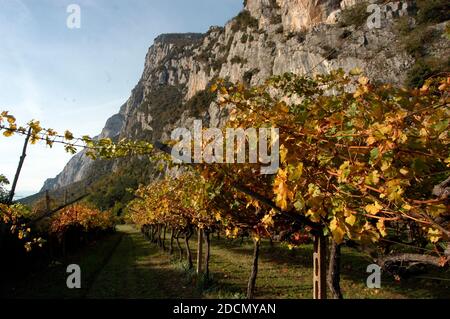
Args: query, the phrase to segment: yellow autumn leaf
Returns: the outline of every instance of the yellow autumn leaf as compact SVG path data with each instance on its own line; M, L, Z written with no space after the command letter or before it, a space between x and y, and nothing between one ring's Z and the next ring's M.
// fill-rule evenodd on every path
M64 138L67 140L71 140L73 139L73 135L70 131L66 130L65 133Z
M368 84L369 82L369 78L365 77L366 76L361 76L358 80L359 83L364 86Z
M277 106L278 109L285 113L288 113L289 112L289 108L285 102L283 101L282 101L278 103Z
M224 95L228 94L228 92L226 88L222 86L221 88L220 86L220 93Z
M311 219L311 221L315 222L319 222L320 221L320 217L321 215L319 211L315 210L308 209L308 210L305 215Z
M404 191L400 184L400 180L396 179L397 180L392 180L386 183L387 189L387 196L390 202L399 202L402 198Z
M5 130L3 133L3 134L5 137L9 137L13 135L13 131L11 130Z
M420 92L424 93L428 91L429 89L429 85L430 84L426 83L420 88Z
M303 173L303 168L304 166L302 162L301 162L296 166L290 165L290 169L289 178L290 181L297 181L302 177Z
M362 72L361 68L358 67L354 67L356 68L351 69L349 73L352 75L360 75Z
M428 133L426 129L424 128L423 128L419 131L419 135L422 137L424 137L428 136Z
M366 142L368 146L369 144L369 146L372 145L377 141L375 137L371 135L367 138Z
M384 173L386 171L391 167L392 163L391 161L387 160L383 160L382 163L381 169Z
M439 205L429 205L426 209L427 213L434 218L437 218L444 214L448 213L448 209L446 205L442 204L437 204Z
M343 239L345 235L345 232L340 226L337 219L336 218L332 218L334 219L330 222L330 230L332 234L334 240L339 244L343 242Z
M355 224L356 220L356 216L354 214L350 214L347 218L346 216L345 222L351 226L353 226Z
M288 149L282 144L280 147L279 151L280 157L280 161L281 163L285 163L287 154L288 154Z
M412 206L408 204L406 204L402 206L403 209L408 211L412 209Z
M432 243L437 243L441 238L442 234L439 230L430 228L428 232L428 236L429 238Z
M380 125L378 129L379 129L379 133L380 132L384 135L388 135L392 132L393 128L392 125Z
M347 182L347 179L350 174L351 170L350 167L350 163L349 161L345 161L339 168L338 172L338 181L339 183L343 183Z
M408 139L408 136L406 134L402 133L401 132L398 138L398 140L402 143L406 143Z
M382 237L386 237L387 235L386 229L385 226L385 222L384 224L385 220L382 218L380 219L379 219L376 225Z
M365 179L366 184L373 186L375 186L379 183L380 179L380 175L378 171L379 170L375 170L371 172Z
M369 213L373 215L375 215L383 209L383 206L380 205L379 202L375 202L374 204L370 204L365 206L365 210Z
M24 246L26 250L28 252L30 252L32 249L31 244L32 243L28 242L27 243L26 242Z
M359 89L357 89L354 93L353 97L356 98L357 98L364 94L364 89L363 91L360 87Z
M267 227L272 227L274 226L274 222L273 219L272 214L268 213L270 214L266 214L262 219L261 222Z
M16 121L15 117L10 115L8 115L7 118L8 123L10 124L14 124Z
M292 199L292 193L289 189L287 183L287 171L280 168L274 182L274 186L273 190L276 197L275 201L278 207L285 211L288 207L288 200Z
M447 89L448 85L447 83L444 83L442 84L437 88L441 91L443 91Z

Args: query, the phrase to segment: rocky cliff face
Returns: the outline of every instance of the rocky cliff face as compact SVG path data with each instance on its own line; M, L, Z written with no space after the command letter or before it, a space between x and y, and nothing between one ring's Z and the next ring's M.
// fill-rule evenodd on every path
M63 170L63 171L54 178L47 179L42 187L41 192L47 190L55 190L73 183L81 181L88 175L92 167L93 161L85 155L85 151L81 151L72 157ZM108 119L101 133L95 138L117 138L123 127L125 116L125 108L122 106L119 113L114 115Z
M209 97L206 89L210 82L219 77L254 85L260 83L269 76L289 72L304 74L325 73L338 68L348 71L359 66L372 80L399 84L403 83L406 72L414 62L414 58L400 48L398 35L393 25L394 14L383 16L381 28L369 29L365 23L357 25L339 23L340 10L353 6L362 0L246 0L244 10L223 27L213 27L205 34L167 34L159 36L149 49L141 79L133 90L129 99L121 108L119 113L108 120L101 136L106 137L159 139L167 140L173 127L189 127L195 118L203 118L210 126L220 126L224 120L214 102ZM84 179L93 163L81 153L74 156L61 174L45 183L43 189L54 189ZM438 56L447 50L445 46L435 48L432 54ZM442 32L443 25L435 27Z

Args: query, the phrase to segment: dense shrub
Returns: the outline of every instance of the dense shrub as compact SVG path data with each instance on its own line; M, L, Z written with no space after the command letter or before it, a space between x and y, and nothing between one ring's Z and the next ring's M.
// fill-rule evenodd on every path
M407 35L403 35L401 38L401 42L403 46L407 53L417 58L426 55L426 48L429 43L435 38L437 34L435 30L426 26L418 26L413 30Z
M273 25L280 24L282 21L282 16L278 14L274 14L276 15L272 15L271 20L270 19L271 24L275 24Z
M216 94L211 92L209 88L209 84L206 89L198 92L190 99L187 101L183 107L183 109L191 111L190 112L191 116L198 118L201 116L201 113L208 109L210 105L214 100L216 96Z
M257 68L256 68L249 70L245 72L243 76L243 80L245 84L250 85L252 79L254 75L260 72L261 71Z
M118 162L119 169L115 172L111 174L105 175L93 184L92 190L90 195L87 200L92 203L98 208L103 210L107 210L115 207L114 212L116 216L121 214L120 206L117 203L124 205L133 199L133 192L129 190L135 190L140 183L147 183L155 172L155 169L148 159L132 158L122 162Z
M430 57L428 53L428 49L433 42L440 41L446 41L445 39L437 40L439 36L439 31L431 25L434 23L444 21L449 19L449 12L444 12L445 8L450 9L448 1L434 0L420 0L416 2L418 11L415 19L405 16L399 18L395 23L394 27L402 49L415 58L415 63L412 68L408 71L405 82L408 87L421 87L428 78L432 76L449 70L449 60L448 56L443 56L438 58Z
M412 22L408 16L403 16L399 18L398 18L394 25L394 29L397 34L401 36L409 35L411 31L412 31L414 27Z
M429 58L422 58L418 59L412 68L408 71L406 80L406 84L410 87L416 88L423 86L424 82L430 77L441 73L450 70L450 58L445 59Z
M247 63L248 61L246 59L239 56L233 56L235 57L231 58L230 62L233 64L240 64L242 65Z
M450 2L447 0L417 0L417 8L419 9L417 15L417 22L422 24L425 23L438 23L450 20Z
M249 11L246 10L242 10L236 17L232 26L232 31L236 32L240 30L246 30L248 27L256 29L258 28L258 21L256 18L252 17Z
M306 37L306 32L304 31L299 31L297 32L289 32L287 35L287 39L289 40L293 38L296 38L299 43L301 43L305 41Z
M344 27L354 25L358 27L363 25L367 20L370 14L367 11L368 2L362 2L342 10L339 20L340 26Z

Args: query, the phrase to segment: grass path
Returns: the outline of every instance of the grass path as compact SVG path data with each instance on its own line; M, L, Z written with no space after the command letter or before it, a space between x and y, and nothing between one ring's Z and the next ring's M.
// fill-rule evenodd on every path
M119 225L116 232L68 257L42 269L37 270L19 281L1 293L7 297L18 298L200 298L245 298L246 285L251 265L252 245L249 241L242 244L223 239L212 239L210 271L212 275L212 283L206 288L202 287L193 272L185 269L183 264L176 260L177 252L172 257L147 241L138 230L129 225ZM256 294L256 298L312 298L312 245L306 245L291 251L280 246L270 247L268 243L262 243ZM387 275L382 277L382 288L378 290L369 289L364 285L368 275L365 270L370 261L361 254L349 249L343 249L341 285L345 298L450 298L450 271L440 271L429 272L426 276L447 279L442 281L423 278L412 278L399 283L395 282ZM82 272L82 289L69 290L66 286L66 266L72 263L79 264ZM196 256L196 240L195 235L191 241L194 260Z
M116 250L114 255L98 277L87 297L126 298L244 298L251 264L252 246L251 242L245 242L241 245L237 241L233 242L224 239L218 240L213 237L212 244L210 269L212 274L212 283L207 289L200 289L193 272L186 272L181 263L177 262L165 252L158 249L155 245L148 243L140 233L131 226L120 226L119 230L126 233L122 242ZM276 246L272 248L265 242L261 250L256 296L258 298L312 298L312 245L304 245L301 249L291 250ZM363 255L350 249L344 249L341 285L345 298L450 298L450 281L434 281L416 278L399 283L393 281L390 276L382 276L382 289L378 290L368 289L365 284L367 276L366 267L372 262ZM195 261L196 255L196 240L195 235L190 242ZM450 279L450 272L435 274L435 276Z
M135 230L132 226L125 225L119 227L119 231L126 233L126 234L107 265L103 268L101 273L93 284L87 296L89 298L197 298L201 297L200 292L191 285L182 285L185 280L185 271L180 267L176 267L165 253L160 252L156 246L149 244L139 232Z

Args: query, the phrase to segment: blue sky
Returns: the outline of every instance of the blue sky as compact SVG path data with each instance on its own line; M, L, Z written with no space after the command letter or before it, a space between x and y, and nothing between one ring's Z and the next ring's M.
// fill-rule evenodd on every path
M19 123L25 123L32 119L39 119L43 126L62 131L69 129L76 135L95 135L100 132L107 118L116 112L129 96L143 69L145 55L154 38L161 33L182 32L206 32L211 25L223 25L242 9L242 0L81 0L0 0L0 110L8 110L16 116ZM46 178L53 177L60 172L70 158L59 146L49 149L42 145L32 145L29 149L17 190L20 195L38 191ZM15 172L23 141L22 137L6 138L0 135L0 173L12 180ZM81 29L67 29L66 21L69 15L66 10L69 4L78 4L81 9Z

